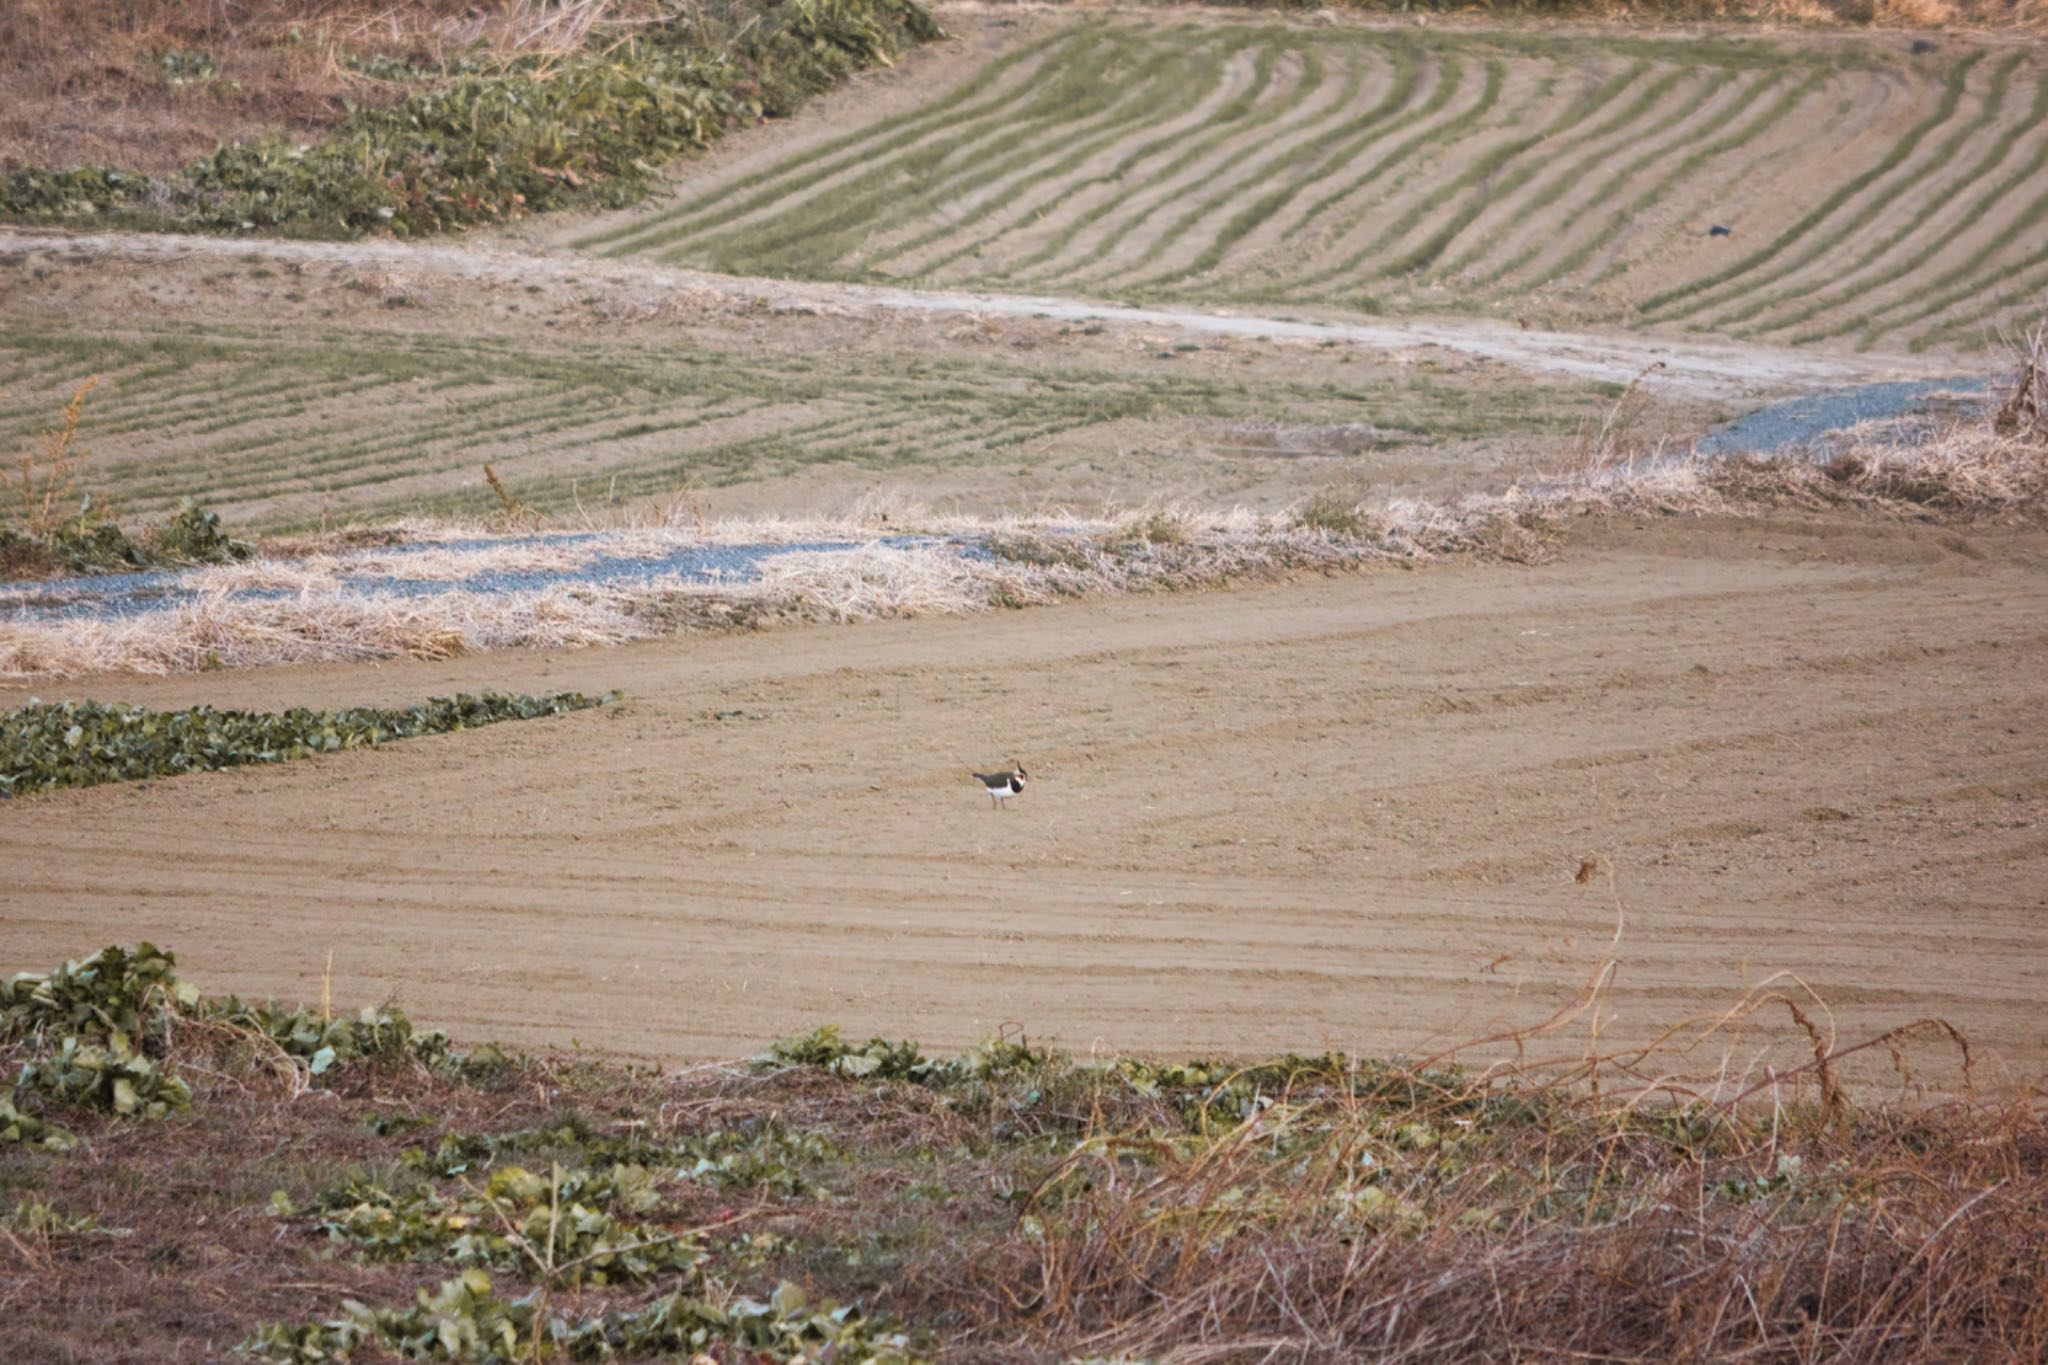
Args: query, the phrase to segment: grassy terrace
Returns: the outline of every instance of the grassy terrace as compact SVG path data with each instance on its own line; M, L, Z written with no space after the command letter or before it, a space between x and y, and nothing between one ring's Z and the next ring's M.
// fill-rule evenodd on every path
M745 355L678 342L528 341L481 336L227 325L168 325L111 336L19 322L0 331L0 445L20 445L41 428L80 375L101 374L80 437L93 451L94 483L114 495L124 516L158 517L189 495L223 511L238 530L280 529L317 521L324 505L350 515L480 512L495 504L480 486L480 465L490 461L533 508L548 513L607 498L671 492L689 481L711 487L831 465L895 471L1034 460L1045 446L1112 429L1142 435L1227 422L1370 424L1391 441L1417 446L1479 434L1567 432L1610 402L1607 386L1468 386L1418 370L1396 373L1360 366L1353 386L1288 382L1193 368L1180 353L1115 367L875 349Z
M1133 300L1390 310L1562 310L1575 317L1646 320L1765 338L1927 344L1974 340L2048 282L2037 240L2048 226L2040 169L2048 155L2048 86L2038 56L2017 48L1911 54L1880 43L1809 48L1742 37L1709 41L1093 21L1022 40L955 88L903 114L815 135L774 163L686 176L682 195L584 236L583 248L743 273L955 284ZM1686 240L1728 220L1739 235L1710 249ZM1776 225L1767 215L1786 199L1813 207Z

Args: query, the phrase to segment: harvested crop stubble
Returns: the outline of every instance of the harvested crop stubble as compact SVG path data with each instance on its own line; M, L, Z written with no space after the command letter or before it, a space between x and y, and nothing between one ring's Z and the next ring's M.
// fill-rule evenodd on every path
M770 153L685 168L681 193L574 238L584 248L742 275L898 282L1133 303L1339 308L1358 311L1675 324L1760 334L1854 337L1872 326L1918 348L1960 325L1969 344L2031 305L2026 282L2039 277L2041 118L2048 86L2025 50L2002 44L1793 43L1583 32L1175 23L1155 13L1073 25L1015 44L930 102L794 134ZM1712 222L1740 224L1736 236L1700 241Z

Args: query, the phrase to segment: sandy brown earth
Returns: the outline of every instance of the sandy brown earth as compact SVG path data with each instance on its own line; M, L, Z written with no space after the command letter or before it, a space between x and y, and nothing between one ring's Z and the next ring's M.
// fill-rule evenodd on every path
M170 944L208 988L315 997L329 952L337 1004L390 999L459 1034L680 1059L735 1054L823 1022L958 1046L1013 1021L1069 1048L1175 1053L1323 1048L1419 1052L1541 1018L1572 996L1605 951L1616 913L1602 876L1573 880L1585 859L1610 863L1627 919L1599 1029L1610 1047L1731 1004L1776 972L1796 973L1826 1000L1843 1040L1934 1014L1968 1033L1985 1080L2037 1078L2048 1061L2048 533L1787 517L1748 522L1626 522L1578 533L1560 560L1534 570L1472 563L963 619L689 638L591 653L96 682L92 695L165 705L393 702L458 688L625 688L629 700L606 710L290 764L24 799L0 808L0 970L43 964L116 940ZM992 813L967 771L1017 756L1034 782L1008 813ZM1701 1054L1746 1070L1768 1038L1795 1064L1780 1011ZM1953 1084L1952 1054L1927 1046L1910 1054L1926 1079ZM1586 1022L1545 1047L1582 1049Z

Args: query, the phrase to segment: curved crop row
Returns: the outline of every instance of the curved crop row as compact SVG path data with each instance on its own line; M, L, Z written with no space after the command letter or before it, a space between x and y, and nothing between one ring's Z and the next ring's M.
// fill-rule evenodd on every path
M588 249L745 273L961 285L1146 301L1340 305L1369 310L1560 308L1581 316L1810 339L1925 342L1970 309L2010 294L2048 215L2033 190L2048 159L2048 76L2024 50L1913 54L1879 48L1798 49L1762 41L1712 42L1092 20L1061 27L1011 49L935 100L725 171L714 164L685 180L677 206L647 212L578 243ZM1923 313L1913 298L1932 279L1943 302Z

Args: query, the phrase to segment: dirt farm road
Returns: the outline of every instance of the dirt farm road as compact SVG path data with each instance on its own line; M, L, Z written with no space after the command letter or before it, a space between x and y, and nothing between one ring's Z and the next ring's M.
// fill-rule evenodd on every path
M459 688L627 690L617 708L287 764L0 803L0 961L43 964L113 941L170 944L206 988L314 999L331 949L336 1004L391 1000L464 1038L586 1046L663 1059L737 1055L826 1021L951 1048L1015 1021L1061 1046L1176 1054L1322 1048L1414 1053L1543 1017L1585 981L1615 922L1604 878L1574 881L1583 859L1608 859L1628 917L1600 1034L1610 1047L1727 1006L1774 972L1795 972L1825 998L1844 1039L1936 1014L1966 1030L1992 1076L2039 1077L2048 1055L2048 537L2038 530L1973 531L1793 517L1762 521L1622 523L1580 535L1559 561L1533 570L1464 563L964 619L688 637L607 651L96 681L93 694L160 705L400 702ZM992 813L967 771L1017 756L1035 781L1008 813ZM1780 1008L1707 1049L1743 1070L1768 1037L1798 1063Z
M560 252L545 253L477 242L429 245L392 241L312 242L149 233L66 233L0 228L0 258L53 253L78 258L155 263L223 260L339 263L459 290L465 282L517 283L564 278L652 303L680 291L705 291L783 311L1052 318L1190 335L1353 344L1390 352L1432 347L1545 375L1626 383L1658 364L1657 388L1677 396L1734 398L1810 391L1893 379L1934 377L1955 372L1955 359L1871 353L1831 353L1739 341L1623 332L1555 332L1481 318L1310 319L1249 316L1215 311L1147 309L1076 299L738 277Z

